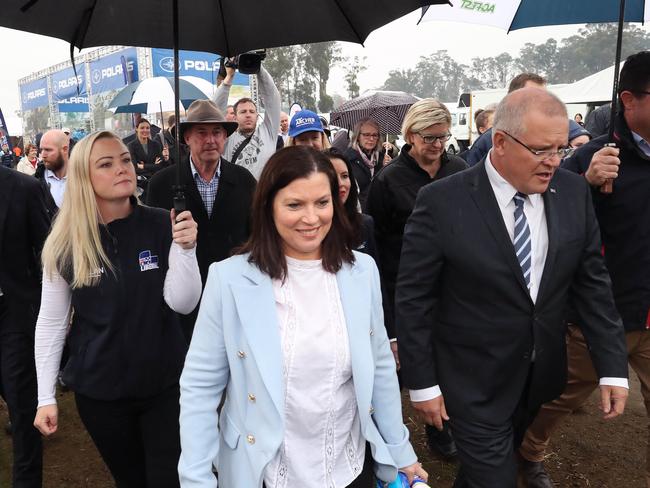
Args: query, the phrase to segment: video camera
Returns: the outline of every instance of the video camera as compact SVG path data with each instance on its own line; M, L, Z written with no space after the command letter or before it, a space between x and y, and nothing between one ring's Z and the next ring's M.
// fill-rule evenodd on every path
M224 66L231 68L238 69L241 74L257 74L260 69L262 60L266 58L266 50L264 49L250 51L230 58L224 58Z

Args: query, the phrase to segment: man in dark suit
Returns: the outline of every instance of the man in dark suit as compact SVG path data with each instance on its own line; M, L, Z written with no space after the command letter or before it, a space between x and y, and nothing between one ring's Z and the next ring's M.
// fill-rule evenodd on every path
M197 254L203 285L206 281L209 265L229 257L233 249L243 243L249 236L250 207L256 182L250 172L243 167L232 164L221 157L227 137L237 129L237 122L228 122L212 101L197 100L189 107L187 120L180 124L180 138L187 144L190 154L180 165L180 184L184 186L187 209L191 211L198 225ZM177 167L173 166L159 172L149 181L147 205L169 209L173 208L173 188L177 183ZM186 336L190 338L196 316L196 310L191 314L182 318Z
M40 253L50 227L50 219L45 200L45 190L36 179L6 168L0 168L0 384L2 396L7 404L12 425L13 447L13 487L18 488L40 488L42 483L42 447L40 434L33 426L37 403L37 389L34 359L34 331L40 305L41 275Z
M409 388L413 406L428 422L440 428L443 420L449 419L461 464L455 487L515 488L516 484L516 448L539 406L562 393L567 373L564 315L569 293L576 311L583 317L584 330L601 383L602 408L607 419L622 413L627 396L627 367L625 341L621 320L614 306L609 277L601 253L600 237L588 186L581 177L557 168L567 151L568 118L564 104L552 94L537 88L523 88L508 95L497 107L493 130L493 148L484 160L472 168L422 188L405 230L396 295L397 331L403 383Z

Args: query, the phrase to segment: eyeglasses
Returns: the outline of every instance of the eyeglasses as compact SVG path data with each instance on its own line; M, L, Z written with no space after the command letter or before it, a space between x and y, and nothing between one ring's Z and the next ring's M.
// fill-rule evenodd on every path
M538 161L545 161L557 157L561 159L571 156L575 151L576 149L572 147L566 147L560 148L556 151L544 150L536 150L531 148L527 145L516 138L504 130L500 130L505 134L519 144L528 150L532 154L533 154Z
M432 144L436 142L439 142L444 145L444 143L448 141L451 137L453 135L449 133L442 135L438 136L432 135L424 135L418 132L417 135L419 135L422 139L425 144Z
M361 132L360 135L364 137L377 139L378 137L379 139L379 134L377 133L369 133Z

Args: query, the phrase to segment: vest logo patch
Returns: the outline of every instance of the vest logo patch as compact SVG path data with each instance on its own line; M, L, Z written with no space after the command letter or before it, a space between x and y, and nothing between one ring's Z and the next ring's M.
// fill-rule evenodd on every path
M146 250L139 253L139 263L141 272L159 268L158 261L158 256L152 255L151 250Z

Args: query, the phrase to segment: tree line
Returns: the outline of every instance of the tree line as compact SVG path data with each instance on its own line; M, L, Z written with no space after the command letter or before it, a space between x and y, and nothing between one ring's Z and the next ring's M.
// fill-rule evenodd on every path
M617 26L613 24L587 24L577 34L559 41L550 38L542 44L526 43L515 57L505 52L491 57L474 57L469 64L460 63L450 57L446 50L438 50L426 56L421 56L415 66L391 70L383 84L373 88L402 91L421 97L435 97L445 101L456 101L460 93L475 90L504 88L512 77L521 72L534 72L544 76L550 84L571 83L611 66L615 58L616 34ZM332 66L339 66L344 69L347 97L353 98L359 95L358 75L367 68L365 58L343 56L338 42L325 42L315 44L288 46L268 50L264 65L273 77L282 95L284 106L288 107L294 102L299 102L304 107L328 113L346 100L341 95L330 95L326 90ZM622 52L623 58L633 53L650 48L650 35L641 28L627 24L624 31Z

